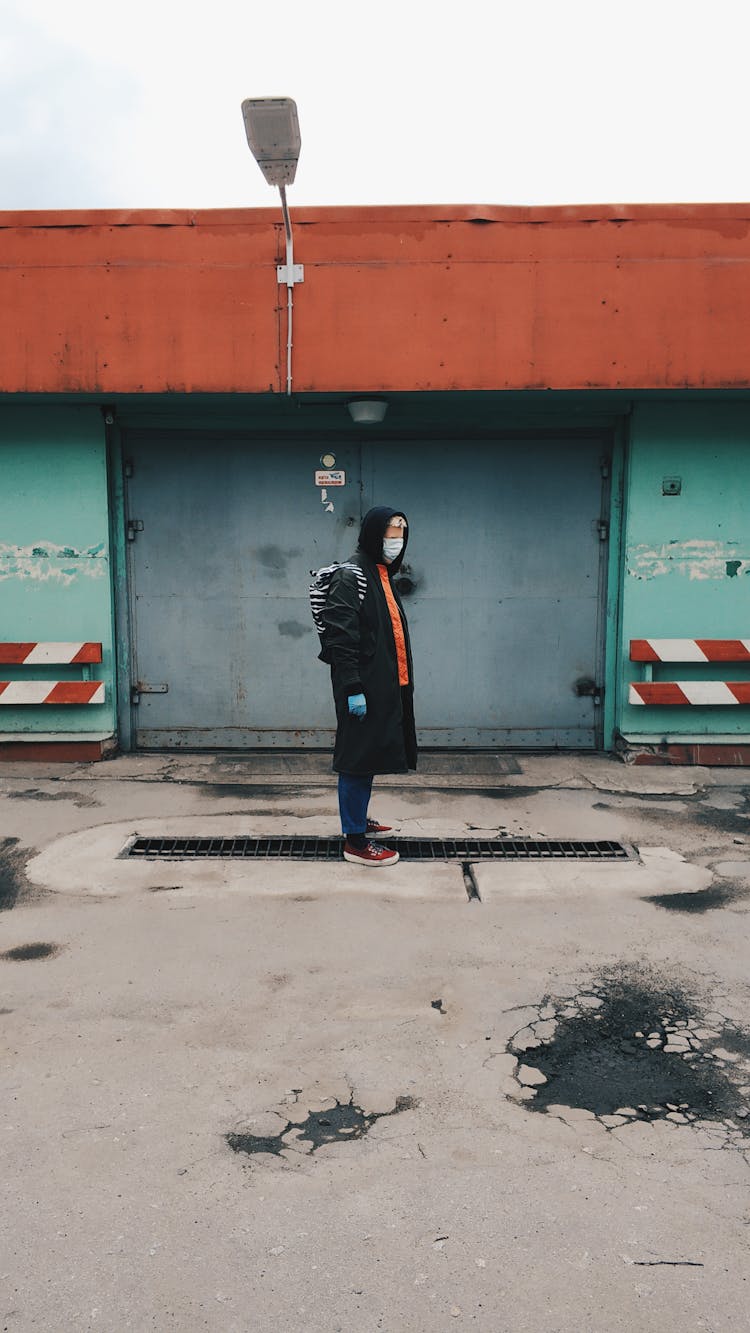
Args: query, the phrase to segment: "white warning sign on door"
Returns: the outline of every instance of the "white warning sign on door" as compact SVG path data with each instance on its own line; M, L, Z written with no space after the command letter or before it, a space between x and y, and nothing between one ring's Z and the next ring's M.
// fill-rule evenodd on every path
M317 470L315 473L315 484L319 487L329 487L344 486L346 483L346 474L344 470Z

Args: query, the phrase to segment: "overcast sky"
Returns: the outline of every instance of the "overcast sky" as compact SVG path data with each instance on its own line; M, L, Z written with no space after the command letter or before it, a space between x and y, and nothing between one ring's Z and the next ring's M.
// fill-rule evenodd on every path
M244 96L290 95L298 102L303 145L293 205L425 203L553 204L598 202L747 201L748 5L739 0L450 0L286 0L285 4L254 0L120 0L0 0L0 64L3 105L0 123L0 208L214 207L270 205L276 201L247 150L240 109Z

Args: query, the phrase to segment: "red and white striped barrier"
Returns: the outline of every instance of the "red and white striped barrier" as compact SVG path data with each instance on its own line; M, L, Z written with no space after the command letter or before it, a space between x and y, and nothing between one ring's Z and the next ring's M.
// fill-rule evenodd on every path
M645 681L630 683L628 696L630 705L689 706L731 706L750 704L750 681L732 682L708 679L684 681L652 681L651 664L665 662L704 663L750 663L750 639L649 639L630 640L630 660L644 663Z
M86 680L37 680L0 681L0 706L43 705L82 705L103 704L105 700L105 682ZM77 665L85 667L102 661L102 644L97 642L37 642L0 642L0 664L20 666Z
M642 662L750 662L750 639L631 639L630 644L630 660Z
M0 663L18 665L81 664L100 663L102 659L102 643L86 642L44 642L14 643L2 642L0 646Z
M0 681L0 705L57 705L80 704L103 704L105 700L105 686L103 682L91 681L25 681Z
M629 704L636 705L687 706L706 706L750 704L750 682L727 682L707 680L672 682L641 682L631 683L629 689Z

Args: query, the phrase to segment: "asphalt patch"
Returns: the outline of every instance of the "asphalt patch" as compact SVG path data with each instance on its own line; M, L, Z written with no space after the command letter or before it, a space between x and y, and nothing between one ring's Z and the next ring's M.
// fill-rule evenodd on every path
M450 786L434 787L416 787L408 789L408 798L410 803L419 804L427 804L434 800L436 791L448 792L453 796L467 796L472 798L493 800L505 802L530 798L548 790L539 786L470 786L452 782ZM386 775L379 780L377 789L399 792L403 792L404 788L391 786Z
M712 885L703 890L688 892L666 893L647 896L642 900L665 910L683 913L698 914L727 907L747 895L747 889L743 886L729 882Z
M717 808L702 802L699 808L691 811L689 816L692 821L709 830L741 835L746 837L750 835L750 798L743 796L744 811L739 807L734 811Z
M330 796L330 785L305 783L303 786L282 776L277 784L261 783L209 783L193 784L198 795L219 799L264 800L272 802L266 809L253 811L254 814L262 813L277 814L284 813L291 815L299 812L290 808L282 811L277 798L284 795L288 798L324 796ZM320 811L316 809L307 812L312 815L320 815Z
M196 787L197 795L217 799L247 801L268 800L268 791L251 784L222 784L212 783ZM253 806L252 816L269 815L280 817L319 818L324 814L318 807L298 807L286 806L278 801L264 806ZM307 786L293 790L277 788L276 795L295 796L310 796L311 788ZM330 796L330 788L314 788L312 794Z
M6 792L7 799L20 800L51 801L66 801L73 804L78 808L87 808L100 807L103 803L88 793L77 792L66 788L60 791L50 792L32 788Z
M60 951L60 945L43 942L36 942L17 946L0 953L0 960L11 961L24 961L46 959L57 955Z
M551 1105L588 1110L610 1131L636 1121L670 1120L675 1125L719 1123L728 1139L750 1139L750 1035L720 1012L703 1012L698 1002L677 985L645 971L620 969L600 974L590 988L570 999L546 995L538 1009L538 1017L514 1034L507 1048L519 1061L514 1075L524 1090L524 1106L531 1111L546 1112Z
M30 887L25 874L26 854L20 848L18 838L10 838L0 839L0 910L8 910L14 907L20 895Z
M333 775L329 750L322 751L255 753L242 762L235 755L215 755L213 762L213 772L220 775L228 767L239 777L267 776L292 778L296 776L312 777ZM521 774L522 770L518 759L506 752L500 753L483 751L435 751L422 749L419 761L420 774L430 776L466 774L496 777Z
M364 1138L374 1123L412 1108L418 1104L414 1098L398 1097L392 1111L368 1114L351 1100L345 1103L337 1101L333 1107L309 1113L305 1120L299 1123L287 1122L277 1135L262 1136L241 1132L231 1132L225 1135L226 1141L234 1152L250 1155L265 1154L280 1156L287 1150L301 1151L310 1156L323 1145L340 1142L349 1142Z
M627 813L634 814L640 822L681 829L688 828L691 833L697 828L719 833L750 836L750 798L743 797L745 812L725 810L705 805L702 796L671 793L666 795L638 794L637 801L631 797L629 803L600 801L593 804L592 808L601 811L611 811L621 815ZM659 806L678 800L686 806L684 810L663 809Z

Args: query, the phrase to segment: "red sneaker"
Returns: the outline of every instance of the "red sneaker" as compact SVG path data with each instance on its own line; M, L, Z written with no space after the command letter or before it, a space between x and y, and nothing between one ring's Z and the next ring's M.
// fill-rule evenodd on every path
M384 834L393 831L393 827L381 823L376 819L368 817L366 825L366 834L369 836Z
M346 861L369 867L376 867L393 865L399 861L399 855L397 851L373 843L367 842L363 848L356 847L345 840L343 856Z

